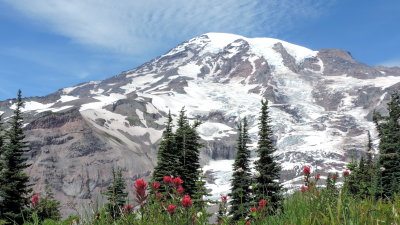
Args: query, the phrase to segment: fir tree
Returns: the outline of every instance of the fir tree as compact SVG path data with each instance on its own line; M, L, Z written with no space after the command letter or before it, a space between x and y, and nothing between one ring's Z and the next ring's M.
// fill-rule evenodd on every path
M178 153L178 160L177 171L174 175L180 177L183 181L183 186L187 194L192 195L197 192L196 187L197 189L196 183L199 178L199 172L200 166L199 159L200 149L202 146L199 142L201 137L197 134L196 129L201 123L197 121L191 126L189 122L183 107L178 120L178 124L175 136L176 149Z
M16 108L12 117L9 123L10 127L5 135L7 140L3 149L3 168L0 175L2 183L2 187L0 189L0 197L2 200L0 203L0 207L3 211L1 217L3 219L14 221L18 223L22 223L22 212L24 208L28 204L31 191L28 175L23 171L30 166L27 162L28 158L26 156L29 150L25 141L23 141L25 137L22 127L23 125L23 121L21 109L23 103L20 89L16 101Z
M212 195L208 193L205 184L206 186L206 180L205 182L206 177L203 172L204 171L200 169L199 174L200 174L197 182L196 183L196 190L192 197L193 197L194 201L198 207L203 208L205 207L207 202L211 202L209 201L204 199L205 196L210 196Z
M4 138L3 131L4 131L3 127L2 118L2 113L0 116L0 190L2 186L3 187L2 177L2 173L4 166L3 158L4 144ZM2 217L2 211L3 211L2 207L0 207L0 220ZM1 203L2 199L0 197L0 206L2 205ZM1 192L0 195L1 197Z
M250 140L248 133L247 122L246 118L241 122L239 124L238 129L239 133L237 143L237 154L233 166L233 173L231 183L231 192L229 195L231 198L231 202L230 215L232 216L232 220L236 221L245 216L248 212L249 208L251 204L250 193L250 186L252 182L251 178L251 174L249 164L250 151L248 147Z
M153 181L160 182L162 181L164 176L169 176L177 174L175 171L177 167L177 161L175 143L175 138L172 129L173 126L171 113L169 112L168 116L168 120L166 124L166 127L163 133L163 139L160 143L157 157L158 157L157 164L153 172L152 179Z
M271 207L272 212L279 208L281 208L282 204L282 186L279 182L280 174L281 169L277 162L276 157L273 155L276 150L273 141L273 135L271 125L271 120L268 111L268 101L261 100L261 112L259 126L259 134L258 146L257 151L259 159L255 163L256 176L255 179L255 187L254 192L256 204L262 199L266 199Z
M122 177L122 172L120 168L117 168L115 171L113 167L112 174L113 172L113 183L107 188L107 192L106 192L102 194L106 195L109 202L107 203L106 208L107 210L113 218L115 218L119 217L126 202L126 199L128 195L125 191L126 185Z
M398 92L394 92L391 97L391 100L388 104L389 116L383 116L378 113L374 113L374 118L373 118L377 128L380 140L379 149L380 153L378 161L378 165L380 169L376 171L378 171L378 177L381 188L379 189L383 192L380 194L386 197L393 197L394 193L398 192L398 183L400 180L400 128L399 120L400 116L400 97Z

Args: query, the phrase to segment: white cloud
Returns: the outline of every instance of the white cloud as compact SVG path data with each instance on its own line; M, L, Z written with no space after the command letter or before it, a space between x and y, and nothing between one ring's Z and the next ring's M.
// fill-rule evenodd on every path
M235 33L247 36L275 36L292 28L303 21L320 16L323 9L329 6L334 0L255 0L251 1L235 0L122 0L115 1L109 0L59 0L55 1L49 0L5 0L8 4L25 15L33 22L45 25L55 33L68 37L73 41L87 46L98 47L118 53L125 53L133 55L138 55L151 52L165 48L165 43L171 42L175 43L206 32L226 32Z
M390 67L400 67L400 58L397 58L393 59L387 60L378 64L379 65Z

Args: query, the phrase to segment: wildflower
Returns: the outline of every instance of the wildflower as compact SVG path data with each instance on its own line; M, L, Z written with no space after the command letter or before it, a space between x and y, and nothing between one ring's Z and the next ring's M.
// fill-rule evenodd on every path
M313 178L317 181L320 180L320 174L318 174Z
M152 185L152 186L154 190L158 190L160 186L160 183L158 182L154 182Z
M303 192L303 193L308 191L310 189L306 186L302 185L301 188L301 192Z
M147 197L146 192L147 186L146 182L142 179L137 179L135 183L134 187L136 191L136 201L140 204L142 205L146 199Z
M256 176L254 177L258 177L257 178L261 176L260 172L258 171L256 171L254 175Z
M186 207L184 208L189 208L193 203L189 195L185 195L182 200L182 206Z
M248 220L246 223L246 225L250 225L252 223Z
M304 175L306 175L306 176L310 174L311 172L311 171L310 167L306 166L304 166L303 171Z
M31 201L32 207L36 207L39 203L39 198L38 194L34 194L32 198L31 197Z
M201 217L202 216L202 212L198 212L196 215L197 217Z
M267 202L265 199L261 199L259 202L259 208L264 208L266 206Z
M180 184L181 186L183 182L180 177L177 177L173 179L173 182L176 187L180 186Z
M125 212L129 212L128 213L132 211L133 210L133 206L132 206L128 204L129 205L125 205L123 208L123 211Z
M222 203L227 203L227 197L229 197L225 195L221 195L221 199Z
M169 176L164 176L163 181L165 184L169 184L172 183L172 178Z
M256 212L258 210L254 207L251 207L251 212Z
M343 176L347 176L351 173L347 170L343 171Z
M161 200L162 198L162 194L161 193L157 193L156 192L155 197L157 200Z
M220 219L218 222L219 225L223 223L222 219L221 221Z
M183 194L185 190L184 189L181 185L178 189L177 187L177 191L179 194Z
M336 175L333 175L332 178L334 181L338 178L337 177Z
M380 167L381 172L382 171L385 171L385 168L384 167Z
M169 206L168 204L167 211L170 213L171 217L174 213L175 214L177 206L178 205L174 205L170 204Z

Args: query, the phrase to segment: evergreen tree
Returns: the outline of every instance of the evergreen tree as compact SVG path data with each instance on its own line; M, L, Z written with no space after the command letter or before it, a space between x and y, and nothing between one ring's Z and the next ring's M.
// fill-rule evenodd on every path
M176 149L178 154L178 161L176 173L174 175L180 177L183 181L182 185L184 188L186 193L192 196L197 192L197 188L196 183L199 179L199 172L200 166L199 159L200 149L202 146L199 142L201 137L197 134L196 129L201 123L197 121L191 126L189 122L183 107L178 120L178 124L175 136Z
M251 204L250 193L250 186L252 182L251 177L251 173L249 165L250 149L249 151L248 144L250 143L250 139L248 133L248 127L247 120L245 117L242 122L239 123L238 129L239 133L237 143L237 154L233 166L233 173L231 183L231 192L229 195L231 198L231 202L230 215L232 216L232 220L236 221L245 216L248 212Z
M400 180L400 126L399 122L400 114L400 97L398 92L394 92L391 96L391 100L388 104L389 116L383 116L378 113L374 113L374 118L373 118L377 128L380 140L379 149L380 153L378 161L378 165L380 169L376 171L378 171L378 177L381 187L382 195L386 197L393 197L394 193L398 192L398 184Z
M0 190L2 186L3 188L2 176L1 176L4 166L3 158L4 144L4 138L3 131L4 131L3 127L2 118L2 113L0 116ZM0 207L0 220L2 217L2 211L3 211L2 207ZM0 206L2 205L1 203L2 199L0 197ZM1 197L1 193L0 195Z
M107 192L106 192L102 194L106 195L109 202L105 205L107 210L113 218L115 218L119 217L126 202L126 199L128 195L129 194L125 192L126 185L122 177L122 172L120 168L117 168L115 171L113 167L112 174L113 172L113 183L107 188Z
M206 196L210 196L212 195L207 192L206 184L206 180L205 182L206 177L204 174L202 169L200 169L199 172L199 177L197 182L196 183L196 190L192 197L193 197L194 201L198 207L203 208L205 207L207 202L211 202L209 200L205 200L204 197Z
M22 127L23 125L23 121L21 109L23 103L20 89L16 101L16 108L12 117L9 123L10 127L5 135L7 140L3 149L3 168L0 175L2 184L0 191L0 200L1 198L0 207L3 211L1 217L3 219L14 221L18 223L22 223L22 211L29 201L29 196L31 192L28 175L23 171L30 166L27 162L28 158L25 156L29 150L25 141L23 141L25 137Z
M153 172L152 179L153 181L160 182L162 181L164 176L169 176L177 174L175 171L177 167L177 161L175 143L175 139L174 134L172 128L173 126L171 113L169 112L168 116L168 120L166 124L166 127L163 133L163 139L160 143L157 157L158 157L157 164Z
M279 182L281 167L278 165L276 157L273 155L276 150L273 141L273 134L271 125L271 120L268 111L268 101L261 100L261 112L259 126L259 134L258 146L257 151L259 159L255 163L256 176L255 179L255 187L254 192L256 204L262 199L266 199L271 207L272 212L279 208L281 208L282 204L282 186Z

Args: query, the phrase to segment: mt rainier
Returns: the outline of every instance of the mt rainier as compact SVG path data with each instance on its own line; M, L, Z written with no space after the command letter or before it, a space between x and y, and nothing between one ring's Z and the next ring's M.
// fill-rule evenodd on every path
M99 82L89 82L62 89L47 96L26 98L23 110L25 117L25 131L32 150L30 156L32 165L28 172L35 184L34 191L41 191L46 183L51 184L58 198L64 203L71 201L81 202L97 199L111 182L111 167L116 166L121 167L130 187L134 178L149 176L156 162L157 145L161 138L168 110L175 116L183 106L192 120L197 119L203 122L198 131L205 145L201 154L202 164L208 177L208 185L214 197L229 192L229 179L232 160L235 154L236 126L239 119L247 117L249 121L249 131L255 148L258 129L258 115L262 98L268 99L277 149L277 155L282 166L282 180L287 187L295 186L302 177L300 169L305 165L310 165L323 175L328 172L342 171L353 154L356 158L366 153L369 132L372 136L375 148L378 142L374 125L371 120L373 110L384 113L391 92L400 88L400 67L369 66L355 60L348 51L332 49L312 50L280 40L268 38L248 38L232 34L216 33L207 33L183 43L161 56L136 68ZM6 119L13 113L14 100L0 101L0 110Z

